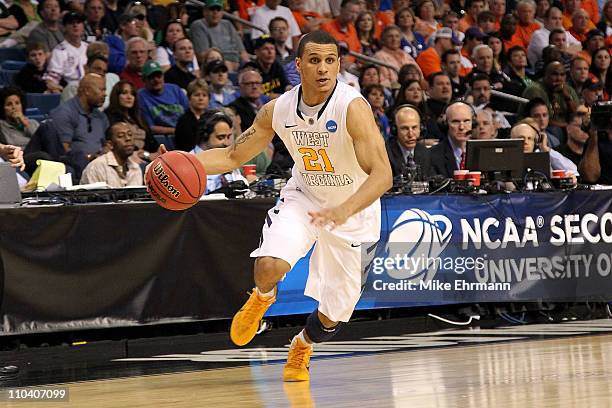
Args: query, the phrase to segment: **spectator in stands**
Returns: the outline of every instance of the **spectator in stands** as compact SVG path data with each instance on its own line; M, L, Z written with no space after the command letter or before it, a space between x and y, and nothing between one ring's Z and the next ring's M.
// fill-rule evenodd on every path
M105 7L102 0L86 0L84 4L84 14L86 18L84 26L84 33L82 39L90 43L96 41L101 41L109 34L108 30L101 24L105 13Z
M528 64L527 55L524 48L520 46L516 46L508 50L507 57L508 63L504 71L510 80L510 82L504 83L503 91L512 95L521 96L527 87L533 84L533 80L527 75L526 68Z
M404 65L412 64L418 67L415 60L400 48L401 32L396 25L386 26L381 35L381 41L382 47L380 51L376 52L374 57L395 67L399 70ZM395 71L385 67L380 67L381 79L381 85L387 87L391 87L391 85L397 83L398 77L397 73Z
M453 36L452 31L449 27L444 27L435 32L432 36L433 45L420 53L416 60L422 71L426 79L432 74L441 71L442 55L447 51L453 49Z
M127 64L123 70L119 75L120 79L131 81L137 89L142 89L145 85L145 84L142 72L144 66L148 59L148 52L149 44L141 37L132 37L126 42Z
M227 61L224 60L224 56L222 51L218 48L214 47L211 47L203 53L202 54L202 64L205 65L211 62L216 60L221 61L223 61L227 68Z
M121 80L112 89L110 97L110 103L105 112L110 125L120 122L126 123L130 126L134 140L135 150L133 159L138 163L150 161L154 160L158 155L159 144L154 138L149 127L146 123L141 115L137 92L133 84L129 81Z
M11 16L16 20L17 24L14 30L18 31L25 27L29 22L39 22L41 21L40 17L37 13L36 5L30 1L22 0L13 0L9 4L8 10ZM5 22L5 26L8 19L10 22L10 16Z
M606 44L605 37L602 31L596 29L588 31L585 43L585 48L576 55L585 59L590 66L592 62L592 54L597 50L605 46L609 46L609 44Z
M442 139L447 137L438 124L438 120L444 112L445 108L451 100L452 96L452 86L448 74L442 72L438 72L431 75L428 81L429 85L427 104L428 110L430 117L426 123L427 129L427 133L431 138Z
M555 148L562 144L565 138L562 129L556 126L550 124L550 116L548 108L545 102L540 98L535 98L529 102L525 108L526 113L537 122L539 129L544 129L547 135L549 145L554 148Z
M422 0L417 3L416 14L417 18L415 24L414 31L419 33L424 39L426 43L429 41L430 36L440 28L438 21L435 18L435 3L431 0Z
M211 149L228 147L232 145L234 139L233 136L231 120L223 111L212 111L205 112L198 124L197 131L197 144L191 152L194 154ZM206 190L206 194L212 193L228 185L231 182L241 181L248 185L248 181L243 177L239 169L235 169L231 172L221 174L207 175Z
M107 129L106 134L106 140L109 151L90 162L84 170L79 184L89 184L99 182L105 182L110 188L122 188L128 186L139 186L143 185L143 175L141 166L131 158L135 149L134 140L131 127L126 123L120 122L116 122Z
M27 145L33 135L39 127L39 123L35 120L27 118L24 113L25 107L25 97L23 93L19 88L13 87L6 87L0 90L0 143L4 144L13 145L23 148Z
M138 93L141 110L144 118L151 130L153 134L160 134L173 135L178 120L189 108L189 102L183 91L177 86L173 84L165 84L163 73L159 64L154 61L147 61L142 69L142 74L145 84L145 88L139 90Z
M448 178L453 177L454 170L465 169L465 146L472 133L475 114L473 108L469 105L463 102L456 102L449 105L445 112L445 121L448 128L448 137L430 149L431 163L431 170L432 174L438 174Z
M476 132L472 135L472 139L477 139L481 140L486 139L492 139L497 138L498 131L493 113L490 109L479 109L477 115L477 119L478 127Z
M412 79L403 83L398 93L394 104L386 115L391 118L396 109L403 104L410 104L416 106L420 113L421 119L425 120L427 117L426 113L427 111L427 107L425 103L425 93L419 80Z
M504 48L509 49L515 46L520 46L525 48L521 40L518 36L516 32L518 22L516 18L511 14L507 14L502 18L500 26L500 34L504 42Z
M542 24L545 25L546 19L546 15L549 9L551 8L552 4L552 0L535 0L536 4L536 15L535 19Z
M84 16L71 12L64 15L62 20L64 28L64 40L53 49L51 54L46 73L43 77L47 83L47 88L54 93L60 93L65 85L76 82L83 78L84 72L84 67L87 62L87 43L82 42L81 38L84 28L83 26Z
M340 62L340 67L339 72L337 76L338 81L343 82L355 88L359 93L361 90L359 83L359 78L355 75L349 71L352 65L351 60L348 53L349 52L347 47L345 43L340 43L340 52L339 56Z
M116 74L107 74L108 62L104 55L97 53L89 56L85 68L85 74L92 73L99 75L105 79L106 89L112 89L115 84L120 81ZM77 95L78 89L78 84L74 83L66 86L61 95L61 101L65 102ZM102 109L107 109L109 102L109 96L107 93Z
M593 24L590 20L587 12L583 9L579 9L574 12L572 16L572 25L569 30L569 34L570 34L579 41L582 42L586 41L587 37L587 32L595 28Z
M481 30L481 31L487 35L489 35L497 31L495 15L491 11L485 10L478 15L477 21L477 25Z
M340 14L332 21L322 24L321 25L320 29L329 33L338 41L346 43L350 51L361 53L362 49L354 24L359 13L359 7L358 0L342 0Z
M425 146L417 142L425 135L421 135L421 117L420 112L411 107L405 106L399 108L393 113L395 126L393 135L386 143L386 148L392 170L393 177L397 177L420 168L421 175L425 177L429 176L430 164L430 158L429 151Z
M104 103L106 91L104 78L96 74L86 74L79 84L77 96L62 104L50 112L50 119L62 145L69 158L68 163L75 171L74 177L78 180L83 169L89 161L93 159L102 152L105 138L105 132L108 127L108 119L99 109Z
M108 45L110 50L109 59L109 71L118 74L122 72L126 65L126 44L131 38L138 37L138 29L136 25L136 19L133 15L127 14L123 14L119 19L119 28L116 34L107 36L105 41Z
M590 109L594 103L599 101L603 101L604 97L604 88L602 83L596 78L589 78L585 83L582 89L581 98L581 102L583 102L585 107Z
M479 73L471 76L469 84L469 90L470 94L473 104L476 108L482 108L490 103L491 91L491 84L490 79L487 74L483 73Z
M385 140L389 139L391 134L390 127L390 122L384 111L385 106L384 105L385 100L383 87L379 84L372 84L367 86L363 90L363 94L369 103L373 113L381 135Z
M240 96L228 105L237 111L241 119L241 131L246 131L252 124L258 111L269 98L262 94L262 77L258 70L251 67L247 67L238 74L238 79L240 90Z
M458 30L459 22L459 15L454 11L450 10L445 13L442 20L442 27L447 27L452 30L453 38L458 42L462 44L465 36L463 32Z
M489 0L489 9L493 14L495 18L495 31L500 31L501 21L505 14L506 15L506 0Z
M551 31L549 38L549 44L554 46L558 48L561 53L561 60L566 68L566 71L569 71L571 62L573 55L568 46L566 40L565 31L562 29L555 29Z
M304 0L289 0L287 4L293 15L302 33L305 34L312 31L319 30L320 24L328 20L315 10L310 9L306 9Z
M136 17L136 27L138 31L138 35L143 38L148 42L153 42L153 31L149 25L147 18L147 8L145 4L138 0L128 4L128 5L125 9L125 13L130 14Z
M555 149L565 157L572 161L578 167L583 156L584 150L589 137L588 131L585 131L583 125L584 115L578 114L577 112L571 114L566 130L567 132L567 141L566 143L556 147Z
M102 26L106 28L109 33L113 33L119 28L119 24L120 18L123 12L123 7L119 7L119 0L104 0L105 11L104 16L102 20Z
M155 60L159 63L165 73L175 63L175 59L173 49L176 41L182 38L186 38L187 34L183 25L180 21L170 21L165 27L162 33L162 40L159 46L157 47ZM197 77L200 68L195 54L194 52L192 63L194 73Z
M541 131L536 121L532 118L528 117L520 121L512 127L510 136L514 139L523 139L524 143L524 153L530 153L538 151L543 152L549 152L551 167L554 170L564 170L569 171L573 174L577 174L577 166L570 160L555 150L552 150L549 146L546 133Z
M17 74L14 79L15 84L21 88L24 92L31 93L43 93L47 91L47 84L43 77L46 71L49 54L43 43L29 43L26 49L27 59L27 63Z
M196 79L187 86L187 95L189 102L189 108L178 120L175 133L175 145L178 150L189 151L196 147L198 142L196 134L199 120L209 107L209 87L205 80L201 79Z
M488 45L492 49L493 53L493 70L497 72L501 72L503 67L506 65L506 51L503 44L503 40L499 34L500 33L495 32L491 33L485 37L483 44Z
M400 9L399 9L395 15L394 22L400 28L401 34L401 39L400 48L410 55L412 57L416 59L420 53L427 49L427 45L423 36L420 34L414 31L415 21L416 18L413 11L410 7L405 7Z
M177 40L174 44L174 51L175 63L164 75L166 83L172 83L178 85L181 89L186 89L189 83L196 79L196 76L193 67L194 52L192 43L187 37Z
M465 33L465 37L463 45L461 52L462 56L466 58L462 61L462 65L465 67L464 72L467 74L473 67L474 62L472 58L473 58L473 52L476 46L482 45L485 37L484 33L477 27L470 27Z
M485 10L486 4L484 0L466 0L465 5L467 12L459 21L459 30L465 33L470 27L478 27L477 20L478 16L481 12Z
M586 80L589 78L589 63L583 58L579 56L573 59L570 65L570 69L569 73L570 77L568 83L577 93L579 96L582 92L582 89Z
M202 56L205 51L212 47L216 47L220 49L227 64L230 71L236 71L241 61L249 61L249 56L245 49L241 39L238 33L230 21L222 19L223 15L223 0L207 0L203 13L203 18L197 20L191 24L190 33L197 56Z
M523 48L528 49L532 34L541 27L540 23L535 21L535 14L536 6L534 0L519 0L517 4L516 9L518 16L518 23L516 29L516 36L521 40Z
M538 97L545 101L550 112L552 112L551 119L551 123L557 126L564 127L567 123L569 113L576 110L578 101L578 97L574 89L566 83L566 76L563 64L557 61L553 61L545 67L545 71L544 78L540 81L535 82L532 86L528 87L523 94L524 98L531 99Z
M282 17L275 17L270 21L269 26L270 35L274 40L276 51L276 59L282 66L295 59L295 54L293 49L287 46L287 40L289 32L289 26L286 20Z
M58 0L39 0L37 10L42 19L42 21L29 33L27 44L38 43L44 44L44 45L48 51L52 50L65 39L60 22L62 16L61 13L60 4Z
M509 77L502 72L495 69L494 64L493 50L487 45L482 44L474 47L472 58L475 61L475 65L472 71L468 77L468 81L470 81L470 77L476 75L483 74L487 75L491 83L491 86L495 89L500 90L510 81Z
M376 26L374 22L375 20L374 12L367 10L360 13L357 17L355 23L356 32L360 42L362 53L369 56L373 56L375 52L379 49L375 36Z
M603 47L594 52L592 56L592 63L590 67L590 73L589 77L597 79L602 83L604 91L603 98L604 101L608 101L612 92L612 75L611 58L610 49Z
M602 15L601 20L597 23L597 27L605 36L607 40L607 44L609 47L612 42L612 0L607 0L604 5L602 9Z
M451 80L452 90L452 95L453 99L460 98L466 95L467 87L465 78L460 75L461 67L461 56L459 50L452 48L442 53L442 70L448 75Z
M251 66L259 71L262 75L263 83L262 88L262 92L266 95L272 98L276 98L286 91L292 88L287 80L284 69L280 63L276 61L276 50L274 40L271 36L261 36L255 42L255 51L256 59L245 66Z
M612 129L607 129L600 132L591 131L588 141L583 153L583 157L579 164L578 169L583 181L589 183L595 183L607 185L612 185Z
M218 109L231 103L236 97L234 88L228 79L228 69L223 61L215 60L207 64L204 71L206 80L208 81L209 87L209 109Z
M258 30L252 30L251 34L251 38L255 40L264 34L270 34L269 29L269 25L272 19L276 17L281 17L287 21L289 28L289 34L286 40L286 47L293 50L297 49L299 39L302 34L298 25L290 9L280 5L281 0L265 0L265 5L256 8L251 19L252 23L268 31L264 33Z
M537 62L539 59L543 48L549 45L549 39L551 31L557 29L563 29L563 22L562 13L560 9L556 7L550 7L546 13L546 17L544 22L544 26L533 33L527 49L529 62L532 67L535 67ZM568 52L577 53L581 48L580 42L576 39L568 32L564 30L564 34L568 48Z

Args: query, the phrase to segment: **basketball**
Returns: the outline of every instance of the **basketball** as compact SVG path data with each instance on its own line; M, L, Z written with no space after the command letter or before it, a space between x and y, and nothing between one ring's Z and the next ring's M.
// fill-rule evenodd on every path
M164 208L175 211L187 209L194 205L200 199L206 188L206 173L200 161L192 154L181 151L170 151L160 156L151 163L145 176L145 183L148 191L157 203Z

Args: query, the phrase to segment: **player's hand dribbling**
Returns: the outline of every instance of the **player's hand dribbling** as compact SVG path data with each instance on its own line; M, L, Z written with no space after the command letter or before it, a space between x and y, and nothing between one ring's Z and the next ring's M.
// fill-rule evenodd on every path
M323 209L320 211L309 211L308 213L311 218L311 223L318 227L330 227L330 230L345 223L350 215L343 207L339 206L334 208L327 209Z

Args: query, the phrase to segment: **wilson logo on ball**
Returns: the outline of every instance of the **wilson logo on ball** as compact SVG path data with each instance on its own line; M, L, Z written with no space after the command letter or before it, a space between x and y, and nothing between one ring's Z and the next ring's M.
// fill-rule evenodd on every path
M170 194L176 198L179 198L181 194L176 188L176 187L169 182L169 177L166 173L161 163L158 163L153 170L155 175L161 184L168 192Z

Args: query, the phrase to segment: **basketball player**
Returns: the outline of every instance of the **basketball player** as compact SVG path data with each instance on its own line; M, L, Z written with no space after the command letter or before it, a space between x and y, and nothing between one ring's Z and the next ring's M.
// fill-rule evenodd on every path
M336 80L339 70L339 49L335 39L325 32L315 31L304 36L298 47L296 65L303 83L262 107L251 127L238 137L233 147L209 150L197 154L208 174L226 173L242 165L267 147L276 133L280 136L295 161L291 178L283 190L277 205L267 214L259 247L250 255L256 258L254 272L255 287L248 300L233 318L230 335L233 342L241 347L251 341L265 312L276 300L276 283L314 246L305 294L319 301L319 307L307 319L306 326L292 341L283 375L285 381L309 381L308 367L313 344L329 340L336 334L342 323L348 321L360 296L361 286L361 242L378 242L381 222L379 197L392 187L391 170L383 141L368 103L354 88Z

